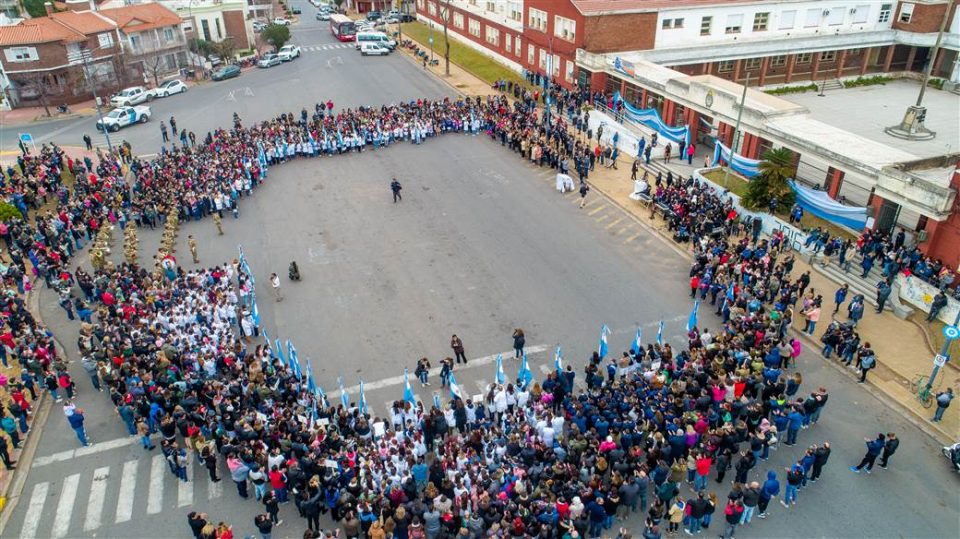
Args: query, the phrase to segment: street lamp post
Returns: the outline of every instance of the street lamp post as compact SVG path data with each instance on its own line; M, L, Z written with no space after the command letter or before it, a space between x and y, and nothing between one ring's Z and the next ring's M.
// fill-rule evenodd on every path
M950 347L952 342L957 338L958 328L960 324L960 309L958 312L952 326L948 326L944 328L944 334L945 338L944 343L939 354L935 359L933 368L930 376L926 384L925 391L930 392L933 384L938 374L941 367L941 361L944 365L950 358Z
M79 51L79 59L82 63L85 77L90 87L95 101L95 106L99 125L100 125L109 149L110 153L113 154L113 149L108 130L106 125L104 124L100 100L96 90L96 84L90 74L89 67L89 56L93 53L105 47L101 46L91 50L84 47Z
M745 101L750 78L750 73L747 73L738 109L732 143L730 149L730 153L727 165L724 169L723 187L727 190L729 179L729 171L732 167L732 163L739 140L742 113L745 106Z

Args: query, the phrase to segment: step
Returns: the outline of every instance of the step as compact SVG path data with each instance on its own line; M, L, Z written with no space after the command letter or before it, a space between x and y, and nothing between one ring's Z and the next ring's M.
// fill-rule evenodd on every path
M850 285L851 292L863 294L866 303L876 307L876 289L875 284L883 278L879 271L875 274L871 271L867 280L860 278L860 273L844 272L835 263L825 267L814 261L813 266L816 271L826 276L837 283L846 283ZM904 319L913 312L912 308L900 302L899 297L891 296L890 300L886 302L884 310L889 310L899 318Z
M821 82L821 90L836 90L846 88L841 81L837 79L824 80L826 81Z

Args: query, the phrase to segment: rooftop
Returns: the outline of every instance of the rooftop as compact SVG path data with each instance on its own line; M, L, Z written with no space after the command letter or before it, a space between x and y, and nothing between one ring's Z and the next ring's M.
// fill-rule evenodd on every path
M923 104L928 108L925 126L938 134L930 141L906 141L889 136L882 130L888 126L899 124L908 106L914 104L920 89L920 82L904 79L881 85L827 91L825 97L818 97L816 92L786 95L782 98L806 107L810 112L810 117L830 125L856 134L869 140L886 145L920 158L949 154L960 149L960 99L956 94L931 88L926 91Z
M118 8L104 9L98 13L115 21L124 33L138 32L157 28L180 25L182 19L173 11L157 3L147 3L145 4L135 4Z
M730 4L739 4L760 3L760 0L572 0L573 5L583 14L590 16L623 13L630 13L653 12L661 10ZM766 0L767 3L775 0Z

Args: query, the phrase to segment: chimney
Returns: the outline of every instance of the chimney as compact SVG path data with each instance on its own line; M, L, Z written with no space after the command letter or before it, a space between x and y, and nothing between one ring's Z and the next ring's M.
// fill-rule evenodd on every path
M46 12L47 16L49 16L53 14L54 10L52 2L45 2L44 5Z

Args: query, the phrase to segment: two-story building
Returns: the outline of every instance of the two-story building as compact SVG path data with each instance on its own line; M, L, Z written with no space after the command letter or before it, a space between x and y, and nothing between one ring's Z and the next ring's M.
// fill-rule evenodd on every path
M180 67L188 65L187 56L187 42L181 26L182 21L179 15L160 4L153 2L99 10L98 14L114 22L125 56L125 64L143 72L147 81L157 84L161 78L177 72Z

